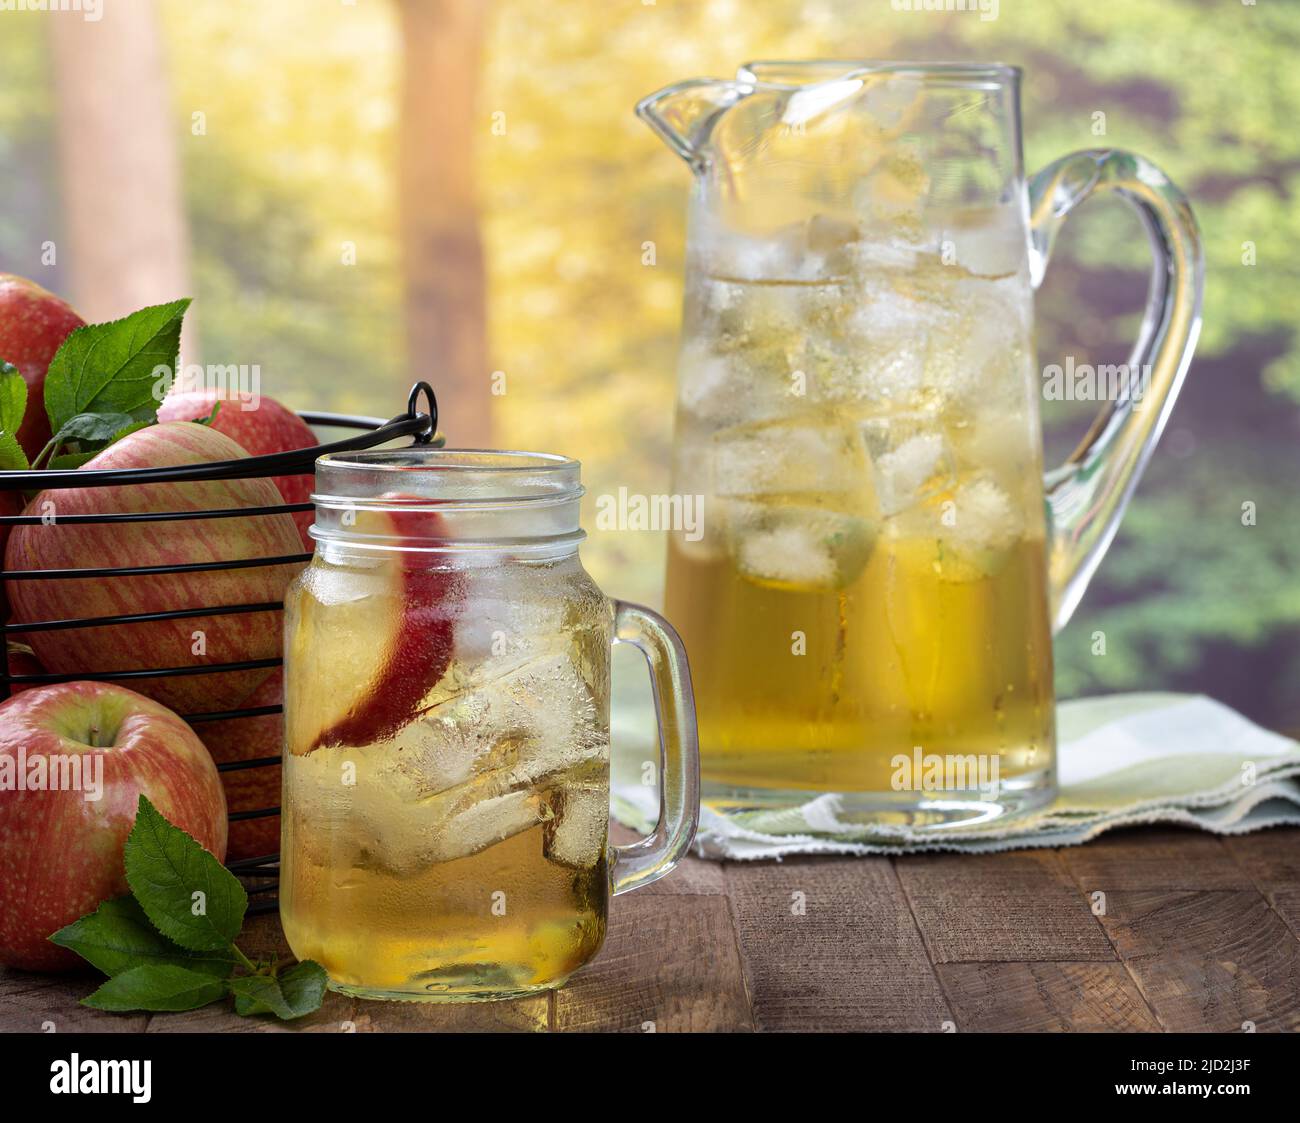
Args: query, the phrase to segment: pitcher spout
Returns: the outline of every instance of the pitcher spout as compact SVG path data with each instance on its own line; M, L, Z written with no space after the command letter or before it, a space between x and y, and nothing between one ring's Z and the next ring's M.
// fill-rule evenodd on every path
M715 124L722 114L752 91L753 87L736 81L703 78L684 81L660 90L637 103L636 112L674 151L695 168L705 161L708 143Z

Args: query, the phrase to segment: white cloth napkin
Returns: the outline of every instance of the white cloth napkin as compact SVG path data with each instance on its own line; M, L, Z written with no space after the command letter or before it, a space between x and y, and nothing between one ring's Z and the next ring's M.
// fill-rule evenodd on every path
M1223 834L1240 834L1279 824L1300 825L1300 744L1261 728L1229 708L1206 697L1170 694L1127 694L1063 702L1058 707L1058 799L1048 807L993 826L947 829L940 838L900 826L867 826L839 821L840 796L819 794L797 808L725 816L703 807L695 848L702 856L721 859L763 859L803 853L876 854L947 850L976 852L1080 844L1113 827L1153 823L1181 824ZM612 807L616 819L645 833L659 813L657 789L643 785L641 763L658 755L649 740L655 726L652 712L621 705L615 708Z

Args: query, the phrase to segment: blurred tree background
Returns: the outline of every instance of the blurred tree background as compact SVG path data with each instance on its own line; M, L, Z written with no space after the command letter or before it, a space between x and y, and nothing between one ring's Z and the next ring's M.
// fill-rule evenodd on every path
M1127 146L1154 158L1191 197L1203 231L1208 269L1204 334L1182 397L1115 543L1074 620L1056 642L1062 695L1122 689L1205 690L1270 725L1300 729L1300 546L1295 495L1300 466L1300 257L1300 133L1300 4L1199 0L1080 4L1070 0L1001 0L995 20L974 13L897 12L888 0L482 0L431 0L130 1L155 6L174 133L165 138L181 168L196 330L190 344L205 362L260 364L264 391L296 406L392 415L416 373L458 387L443 421L451 440L565 451L583 459L590 493L666 491L688 172L630 112L638 97L686 76L728 74L750 57L832 57L995 60L1023 65L1026 164L1031 170L1078 147ZM0 12L0 194L0 269L25 274L74 299L77 245L65 243L73 192L55 138L69 135L52 43L75 12ZM1069 224L1039 298L1039 360L1122 361L1139 321L1149 266L1141 229L1119 203L1097 202ZM592 532L587 565L610 592L657 603L665 543L652 533ZM1058 460L1087 426L1088 404L1044 403L1049 458ZM424 15L433 19L431 38L411 41ZM474 349L486 313L485 363ZM1094 632L1106 633L1106 655L1093 655ZM1257 509L1257 525L1242 525L1245 502Z

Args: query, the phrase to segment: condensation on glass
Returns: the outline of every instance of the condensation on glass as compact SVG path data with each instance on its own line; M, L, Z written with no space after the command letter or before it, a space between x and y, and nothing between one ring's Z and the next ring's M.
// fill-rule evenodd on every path
M540 454L416 449L322 457L317 466L316 556L286 600L286 740L284 761L281 917L293 954L322 963L335 989L363 997L459 1000L509 997L557 986L597 952L605 935L609 895L650 882L670 870L690 843L698 816L698 760L690 680L680 642L665 621L644 608L607 599L584 570L578 557L580 484L577 461ZM654 835L627 848L608 845L610 650L612 642L634 643L645 654L660 707L661 816Z
M696 675L705 801L730 812L803 803L816 792L839 793L838 814L854 821L939 828L982 822L1046 803L1056 790L1051 632L1068 619L1108 543L1176 396L1198 333L1203 268L1198 233L1185 198L1143 157L1110 149L1075 153L1024 179L1016 69L1002 66L797 61L750 63L734 79L685 81L644 99L637 111L693 169L674 460L674 492L704 496L704 533L671 537L666 610L682 632ZM1067 462L1043 479L1032 302L1059 224L1087 196L1113 190L1135 206L1150 233L1156 261L1142 335L1094 427Z

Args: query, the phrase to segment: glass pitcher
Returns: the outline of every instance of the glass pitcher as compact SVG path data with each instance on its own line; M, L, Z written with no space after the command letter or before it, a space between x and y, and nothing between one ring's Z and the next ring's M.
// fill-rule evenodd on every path
M609 898L669 873L690 844L698 817L698 766L690 678L680 641L669 624L650 610L604 597L579 560L579 463L554 455L415 448L326 455L317 460L313 560L289 589L285 606L285 736L280 898L282 925L295 955L322 963L335 990L362 997L453 1001L511 997L556 987L598 951L605 934ZM628 846L608 846L611 643L639 647L647 660L659 712L661 813L654 835Z
M838 793L841 819L941 828L992 819L1045 804L1054 796L1055 758L1051 634L1068 620L1108 544L1176 397L1198 335L1204 267L1198 232L1184 195L1149 161L1128 152L1092 149L1064 157L1026 181L1022 168L1018 68L998 65L801 61L748 63L734 80L683 81L642 100L636 111L693 169L674 460L674 493L703 496L703 530L670 538L666 606L686 642L696 688L705 800L722 811L793 806L824 792ZM1113 190L1137 208L1156 256L1145 320L1128 365L1096 368L1107 404L1067 463L1043 478L1032 304L1061 221L1086 197Z

